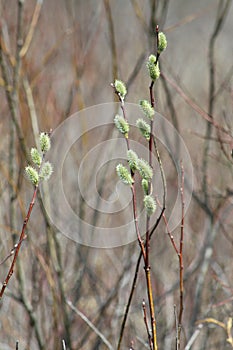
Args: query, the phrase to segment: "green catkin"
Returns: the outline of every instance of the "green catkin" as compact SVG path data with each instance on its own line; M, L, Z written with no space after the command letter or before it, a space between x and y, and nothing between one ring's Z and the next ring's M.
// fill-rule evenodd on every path
M117 115L116 115L114 119L114 122L117 129L123 134L124 134L125 137L128 138L129 126L128 122L125 120L123 116Z
M150 216L155 212L156 208L156 203L154 198L150 195L146 195L144 198L143 203L144 201L144 206L146 210L148 216Z
M134 181L131 175L126 167L121 164L118 164L116 167L116 171L118 176L123 183L127 185L132 185Z
M156 56L154 55L150 55L148 60L147 62L147 66L150 77L153 81L155 81L159 78L160 74L159 63L157 62L156 64Z
M127 155L128 161L130 168L133 173L137 170L137 166L138 158L137 154L132 150L128 150Z

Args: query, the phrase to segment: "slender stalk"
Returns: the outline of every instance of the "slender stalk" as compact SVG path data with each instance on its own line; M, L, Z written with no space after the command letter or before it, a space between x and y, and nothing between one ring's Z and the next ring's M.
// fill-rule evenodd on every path
M180 349L180 344L182 325L182 318L184 307L183 302L184 286L183 279L184 281L183 274L184 269L183 260L183 250L184 230L184 214L185 216L184 209L184 170L182 164L181 167L181 185L180 189L181 199L181 203L182 207L181 212L181 218L180 239L180 244L178 257L179 259L179 265L180 293L180 304L179 308L178 325L178 349Z
M117 350L120 350L124 332L126 323L128 317L130 306L132 302L133 296L136 286L138 275L140 265L142 257L142 252L140 251L136 265L135 269L134 276L131 288L130 293L126 307L126 310L124 314L123 320L121 325L120 334L117 347ZM157 220L150 233L150 239L158 226L163 216L165 209L165 207L163 207L161 211L160 215Z
M18 0L18 5L17 27L16 50L15 63L13 71L13 84L11 96L12 102L12 107L18 115L19 106L18 108L18 97L19 81L21 62L20 56L20 52L23 42L22 36L23 18L23 1ZM9 174L11 182L9 187L10 205L10 211L9 215L10 219L10 226L13 233L17 225L16 224L15 200L17 197L17 190L14 186L16 173L15 168L16 161L15 160L16 155L15 148L15 126L11 119L10 121L10 132L9 155ZM14 233L12 235L13 243L17 242L16 241L17 237Z
M66 344L64 338L62 341L62 349L65 350L66 350Z
M43 2L44 1L38 0L35 6L35 8L32 19L27 35L23 46L20 52L20 55L22 59L26 54L29 48L32 41L35 30L37 25Z
M104 0L104 4L107 17L109 30L110 38L110 45L112 57L112 71L113 81L117 78L118 74L118 67L117 56L116 41L115 37L114 26L111 8L109 0Z
M132 197L133 208L133 212L135 227L136 233L140 248L141 249L144 260L145 262L146 257L146 253L144 243L141 237L141 236L138 224L137 210L136 195L135 191L135 187L134 182L131 187ZM119 99L121 105L120 105L123 115L124 119L127 121L126 113L125 111L124 104L124 100L117 92L115 88L114 89L114 90ZM127 147L127 150L130 150L129 138L125 138ZM134 175L132 174L131 174L132 176Z
M153 346L152 348L153 350L157 350L158 349L157 344L156 324L156 323L154 307L153 295L152 288L151 279L150 266L149 266L145 268L146 276L147 289L149 305L151 322L152 336L152 342Z
M145 300L143 300L142 304L143 314L145 326L147 331L148 339L150 340L149 343L150 349L152 350L152 341L150 332L147 319L146 306Z
M211 119L213 119L214 105L215 99L214 99L216 87L215 89L216 82L215 73L215 59L214 54L215 44L217 37L221 30L225 19L228 12L229 7L231 3L231 0L227 0L224 4L224 1L220 0L218 7L218 11L214 29L210 39L209 46L208 54L209 64L209 92L208 109L208 113ZM207 186L209 157L210 141L212 130L213 123L211 121L207 121L206 128L204 150L202 164L203 177L202 190L204 197L205 204L208 205L208 190Z
M19 252L21 245L25 237L25 232L28 222L30 218L31 214L35 201L38 189L38 186L35 186L33 194L29 207L27 214L24 220L20 236L17 246L15 250L13 260L10 267L7 275L4 282L0 292L0 301L8 284L10 279L13 274L14 270L14 268Z
M113 346L110 343L106 338L103 333L102 334L93 323L79 310L73 305L71 301L67 300L65 301L68 306L88 325L102 341L107 347L109 350L113 350Z
M157 344L156 323L154 305L151 278L151 274L150 269L151 271L150 262L150 234L149 230L150 222L150 218L147 214L146 223L146 250L145 269L147 288L148 299L149 305L151 322L152 340L152 348L153 350L157 350ZM153 138L154 140L153 133L153 120L151 120L151 131L148 148L149 148L149 164L152 168L152 156ZM154 85L154 81L151 81L149 88L150 98L150 102L153 109L155 105L154 93L153 89ZM157 45L158 47L158 25L156 28ZM149 184L149 194L151 191L151 181ZM157 63L159 56L157 52L156 63ZM150 343L150 337L151 339L150 335L148 339L149 341L149 345Z
M123 320L121 325L120 334L117 347L117 350L120 350L124 332L127 319L129 312L130 307L135 289L138 276L139 269L142 257L142 252L140 251L136 266L133 280L131 288L130 293L126 307L126 310L124 314Z
M149 228L150 224L150 219L147 215L146 222L146 239L145 246L143 243L141 246L141 251L137 263L136 267L133 281L128 301L121 328L120 335L117 348L119 350L121 345L122 339L127 318L134 291L135 290L138 273L139 268L142 256L142 254L144 259L145 265L145 271L147 287L147 291L149 304L151 323L152 334L151 336L147 326L147 332L148 336L149 344L152 349L157 350L157 345L156 324L154 306L153 296L152 289L150 267L149 255L150 247L150 239L158 224L163 216L165 209L166 197L167 193L166 186L166 181L164 172L159 152L157 146L155 138L153 134L153 121L151 121L151 133L148 146L149 150L149 164L152 168L152 148L154 143L154 145L158 161L162 179L164 191L163 200L163 208L158 219L156 224L150 232ZM153 89L154 85L154 81L152 81L149 88L151 105L154 109L155 102ZM157 47L159 43L159 35L158 37L159 29L157 25L156 29ZM125 118L125 113L124 108L122 103L121 105L122 111ZM156 62L159 58L159 53L157 51ZM151 191L151 182L149 185L149 194ZM129 150L129 143L127 139L127 147ZM144 317L145 319L145 312Z
M23 133L21 129L20 125L18 121L18 115L15 103L15 96L12 96L10 85L10 79L8 73L8 71L4 57L4 40L1 28L0 26L0 64L5 87L5 91L8 104L13 122L15 126L20 145L23 152L28 162L30 162L30 158L28 154L26 145ZM18 71L15 73L15 77L19 74ZM16 86L19 83L15 82ZM19 45L20 43L20 39L18 43ZM18 2L21 4L21 1Z
M150 232L149 228L150 224L150 218L147 214L146 223L146 250L145 269L147 288L148 298L150 313L151 322L152 338L153 349L156 350L157 348L156 322L155 317L154 305L152 287L151 281L150 264ZM149 164L152 168L152 158L153 136L153 120L151 120L151 132L149 142ZM150 102L152 107L154 108L155 101L154 99L154 95L153 91L154 81L152 81L149 88L150 96ZM149 194L151 191L151 183L149 183ZM149 340L150 343L150 337L148 340Z

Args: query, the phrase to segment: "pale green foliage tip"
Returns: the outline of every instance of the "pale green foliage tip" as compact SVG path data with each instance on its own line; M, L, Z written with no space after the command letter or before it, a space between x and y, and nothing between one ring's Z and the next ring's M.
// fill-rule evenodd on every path
M132 185L134 181L131 175L126 167L121 164L118 164L116 167L117 174L122 182L127 185Z
M41 152L44 153L45 153L50 149L51 145L50 138L48 134L43 132L40 135L40 139L39 137Z
M114 122L116 127L121 133L125 135L126 138L128 138L129 126L128 122L125 120L123 116L117 115L116 115L114 119Z
M148 60L147 63L147 67L149 72L150 78L154 81L158 79L160 75L159 63L157 62L156 64L156 56L152 54L153 55L150 55Z
M35 169L31 166L26 166L25 171L26 175L29 180L34 186L38 186L39 180L39 175L36 169Z
M140 106L146 117L150 119L150 120L154 120L153 119L155 112L151 105L149 101L145 100L140 100L139 102Z
M141 118L136 121L136 125L139 129L141 133L146 140L149 141L150 139L151 128L150 125Z
M150 165L143 159L138 159L137 166L139 172L142 178L149 181L150 180L152 179L153 175L153 171Z
M39 167L40 167L42 160L42 158L39 152L36 148L31 148L31 158L34 164L38 166Z
M162 32L161 31L158 35L159 42L157 50L159 54L166 49L167 45L167 40L165 34Z
M154 198L150 195L146 195L143 200L146 211L148 216L150 216L155 212L156 208L156 203Z
M127 90L125 84L125 83L120 80L115 80L114 85L117 92L120 96L120 97L124 99L126 94L127 94Z
M127 155L129 165L132 172L135 172L137 169L138 156L137 155L133 150L128 150Z

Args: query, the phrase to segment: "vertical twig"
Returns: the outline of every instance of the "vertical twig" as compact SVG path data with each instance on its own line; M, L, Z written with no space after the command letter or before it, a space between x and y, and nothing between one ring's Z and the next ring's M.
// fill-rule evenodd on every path
M166 181L164 172L159 152L157 146L155 138L153 134L153 121L151 121L151 133L149 141L149 163L152 168L152 148L154 143L154 145L159 165L163 186L164 191L163 200L163 207L161 211L160 215L150 233L149 228L149 217L147 217L146 224L146 233L145 254L144 258L148 297L149 303L151 322L152 335L148 334L148 338L150 346L154 349L157 349L156 321L155 318L154 304L152 290L150 269L149 254L150 243L150 239L153 233L157 227L160 221L163 216L165 210L166 196L167 191L166 188ZM131 288L130 295L128 301L121 328L117 349L120 350L121 343L128 314L129 310L136 284L138 273L139 268L142 256L142 251L141 251L137 262L133 282ZM153 89L154 85L154 81L152 81L149 88L151 105L154 109L155 102ZM156 32L157 48L159 43L159 35L158 37L159 29L157 25ZM159 57L159 53L157 51L157 61ZM124 108L122 108L123 114L125 118ZM128 141L127 146L129 150ZM152 339L152 345L150 344ZM151 187L151 184L148 185Z
M23 153L28 162L30 162L30 158L28 154L26 145L24 137L18 120L17 111L15 107L14 99L12 97L10 85L10 79L7 72L7 68L6 63L4 57L4 41L2 33L2 29L0 25L0 64L5 87L5 91L8 104L13 122L15 126L20 145Z
M214 55L215 43L218 36L222 28L227 15L228 11L231 1L227 0L226 2L223 1L219 1L218 11L214 29L211 36L209 44L209 50L208 54L209 60L209 87L208 114L210 119L207 123L206 128L205 140L203 156L202 163L203 177L202 182L202 190L204 198L203 198L205 206L209 209L209 214L207 218L208 222L207 241L206 251L205 249L202 265L198 277L195 290L195 294L194 305L193 307L194 311L192 317L191 324L193 327L195 322L198 314L200 310L201 300L201 296L206 274L208 270L210 261L213 251L213 244L216 232L214 221L214 213L212 209L209 204L208 191L207 181L208 175L208 165L209 155L210 141L212 130L212 126L215 126L216 124L213 117L215 100L214 97L216 88L215 87L215 64L216 64ZM217 126L217 130L225 131L221 126Z
M217 37L221 30L229 8L231 0L227 0L225 4L223 0L219 0L218 11L214 29L210 39L209 46L208 56L209 64L209 90L208 109L208 113L211 119L213 119L214 106L215 88L215 60L214 53L215 44ZM203 177L202 189L204 197L205 204L208 205L208 190L207 186L208 172L208 156L210 145L210 141L212 130L212 122L207 122L206 128L204 149L202 165Z
M64 338L62 341L62 349L65 350L66 350L66 344Z
M149 327L148 324L146 309L146 304L144 299L142 303L143 315L144 321L147 333L147 334L149 341L149 346L151 350L153 349L152 346L152 340Z
M21 245L25 237L25 231L34 205L38 189L38 186L35 186L33 194L29 207L26 217L25 217L21 232L19 240L16 248L14 254L13 260L12 262L6 278L1 289L0 294L0 299L1 299L3 295L9 281L14 272L14 268L19 252Z
M179 350L180 348L180 342L182 326L182 318L184 307L183 303L184 287L184 277L183 270L184 272L183 259L183 253L184 231L184 218L185 212L184 189L184 171L182 163L181 164L181 182L180 186L181 204L181 219L180 236L180 240L179 249L174 239L174 237L171 233L168 226L168 222L166 216L163 211L163 218L169 238L174 249L178 257L179 261L179 289L180 293L179 308L179 315L177 318L177 313L175 305L174 308L175 317L176 331L176 349Z
M157 350L157 344L156 323L154 305L152 288L151 279L150 254L150 234L149 230L150 222L150 218L147 214L146 225L146 245L145 243L146 249L145 269L146 275L147 289L149 305L150 312L151 324L153 350ZM153 167L152 160L152 150L154 137L153 136L153 120L151 120L151 131L148 148L149 154L149 164L151 168ZM153 109L155 107L155 103L153 87L154 87L154 81L151 81L151 83L149 87L150 98L150 102ZM159 28L157 24L156 29L156 36L157 48L159 44L159 38L158 34L159 32ZM156 61L156 65L159 58L159 54L157 51ZM149 194L151 190L151 183L149 183ZM149 338L149 344L150 342L150 336Z
M175 321L176 337L176 350L179 350L179 340L178 342L179 337L179 333L178 320L177 314L176 305L174 305L174 315Z
M110 43L112 58L112 71L113 81L117 78L118 74L117 52L115 37L113 20L112 15L111 9L110 5L109 0L104 0L104 4L108 21L108 24L110 36Z
M133 208L133 212L135 227L137 237L140 248L141 249L144 260L145 262L146 256L146 252L143 240L142 241L141 235L139 230L137 212L136 194L135 191L135 185L134 182L131 186L132 198ZM125 111L124 104L124 100L121 96L116 90L114 86L114 84L112 84L112 86L114 89L115 93L118 97L120 102L120 106L123 114L124 119L127 121L126 113ZM130 150L129 138L125 138L127 147L127 150Z
M121 325L120 334L117 347L117 350L120 350L124 332L126 323L128 316L130 307L135 289L138 276L139 269L142 257L142 252L140 251L136 265L135 269L134 276L132 284L130 291L130 293L126 307L126 310L124 314L123 320ZM158 226L163 216L165 209L165 207L163 207L161 211L160 215L157 220L150 233L150 239Z
M18 242L14 247L14 254L12 262L5 279L0 292L0 301L2 297L11 277L13 274L15 265L19 252L21 245L24 240L26 236L25 232L27 227L28 222L30 218L33 207L34 206L38 190L38 188L39 180L38 183L34 186L34 190L31 201L29 205L28 211L24 220L22 227L20 236ZM38 176L40 176L40 172L42 168L46 151L42 152L42 157L40 165L39 170ZM50 137L52 130L48 133L49 138Z
M39 17L41 9L43 2L43 0L37 0L31 23L23 46L21 49L20 53L20 57L23 58L26 54L30 46L35 30Z
M22 34L23 16L23 1L19 0L18 3L18 10L17 27L16 48L16 52L15 63L13 71L13 83L11 95L12 103L12 107L15 111L16 114L18 114L19 107L18 106L18 97L19 81L21 61L20 56L20 52L23 42ZM14 189L15 177L16 173L15 172L15 163L16 165L15 156L16 158L15 149L15 126L11 119L10 122L10 131L9 154L9 166L10 186L9 188L10 206L9 210L10 226L13 232L16 228L15 205L16 193L17 189ZM15 243L17 238L15 234L12 234L13 242Z
M178 345L178 349L180 349L180 344L182 325L182 319L183 311L184 307L183 302L184 287L183 282L183 272L184 268L183 263L183 250L184 230L184 217L185 213L184 211L185 207L184 196L184 171L182 163L181 165L181 183L180 187L181 201L181 207L182 205L181 214L181 218L180 239L180 244L178 257L179 259L179 267L180 293L180 303L179 307L178 326L178 340L177 338Z

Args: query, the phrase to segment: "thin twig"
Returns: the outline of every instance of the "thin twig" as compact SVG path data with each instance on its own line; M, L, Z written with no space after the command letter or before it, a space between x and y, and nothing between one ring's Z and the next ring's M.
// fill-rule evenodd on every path
M19 252L23 239L24 241L25 235L25 231L34 205L38 189L38 186L35 186L33 194L26 217L23 224L19 240L16 248L14 253L14 257L9 270L6 278L1 289L0 294L0 301L2 297L9 281L14 272L14 268Z
M185 212L184 191L184 171L182 163L181 165L181 184L180 188L181 200L181 207L182 205L181 214L181 219L180 240L180 244L178 257L179 259L179 268L180 274L179 272L180 286L180 303L179 307L178 326L178 349L180 349L181 330L182 328L182 318L184 306L183 303L184 286L183 277L183 272L184 268L183 263L183 250L184 230L184 218Z
M104 4L108 21L109 32L110 34L110 43L112 58L112 71L113 81L117 78L118 74L117 52L116 46L116 42L115 37L113 20L112 15L111 8L109 0L104 0Z
M150 349L152 350L152 341L150 332L148 324L146 309L146 304L144 299L142 303L143 315L144 321L147 332L147 337L148 335Z
M35 30L39 17L43 1L44 0L37 0L31 23L27 34L24 44L20 52L20 57L23 58L26 54L28 50L32 40Z
M204 110L192 99L189 97L177 83L162 72L161 71L161 76L171 85L184 100L190 107L198 113L201 117L207 121L209 121L214 127L228 136L229 136L229 130L224 128L224 127L219 124Z
M15 250L17 247L19 242L15 244L13 248L12 248L10 252L0 263L0 265L2 265L14 254ZM27 237L27 236L26 234L23 239L24 241Z
M145 242L146 250L145 268L147 288L150 313L151 323L152 336L148 336L149 343L153 350L157 350L157 343L156 324L154 304L152 286L151 280L150 255L150 232L149 228L150 224L150 218L147 214L146 223L146 244ZM151 168L153 167L152 160L152 150L154 137L153 136L153 118L150 125L151 130L149 142L148 146L149 156L149 164ZM155 106L154 91L153 89L154 85L154 81L151 81L149 88L150 99L151 107L154 108ZM159 38L158 34L159 32L159 28L157 24L156 28L156 32L157 48L159 45ZM156 61L156 65L159 58L159 54L157 50ZM151 181L149 184L149 194L151 191ZM152 346L151 343L151 338L152 337Z
M32 91L30 84L27 77L24 77L23 82L23 84L27 100L27 104L29 109L32 127L33 134L35 142L37 149L39 146L38 138L39 136L39 131L38 120L36 112Z
M4 45L3 41L4 41L2 33L2 29L0 27L0 64L2 72L3 80L4 78L5 91L8 104L11 114L12 119L16 129L17 134L20 144L22 150L28 162L30 163L30 158L28 154L26 145L22 130L18 121L16 108L15 107L14 101L12 97L10 85L10 79L8 75L8 72L4 57Z
M100 338L103 342L108 348L110 350L114 350L113 346L110 343L106 338L95 326L86 316L73 305L71 301L67 300L66 299L66 304L84 321Z
M14 269L15 264L20 250L21 245L24 240L26 236L25 232L27 227L28 222L30 218L33 207L34 206L38 190L38 183L35 187L34 185L34 190L28 211L24 220L22 227L21 232L16 248L15 248L13 260L9 269L6 277L1 289L0 294L0 301L2 297L12 275L13 275ZM39 168L39 175L44 161L45 153L42 154L42 159L41 164ZM48 133L50 137L52 130Z
M132 284L130 291L130 293L126 307L126 310L124 314L123 320L121 325L120 334L117 347L117 350L120 350L124 332L126 323L128 317L130 306L132 302L133 295L136 288L136 286L138 275L140 265L142 257L142 252L140 251L136 265L135 269L134 276ZM160 215L157 220L150 233L150 239L156 230L163 216L164 210L165 212L165 206L161 211Z
M179 350L179 339L178 341L179 337L179 333L178 320L177 314L176 305L174 305L174 315L175 321L176 337L176 350Z
M202 328L203 328L203 324L200 324L194 332L188 342L187 345L186 345L184 350L190 350L193 344L197 338L200 333Z
M146 252L145 248L144 243L141 236L138 224L137 209L136 196L135 189L135 185L134 182L131 186L132 198L133 208L133 212L135 227L137 237L140 248L141 249L144 260L145 262L146 258ZM115 94L118 96L120 103L120 107L122 111L124 119L127 121L126 112L124 106L124 100L121 96L116 90L114 84L111 84L111 85L114 89ZM125 138L128 152L130 149L129 139L127 138ZM132 176L134 175L132 174L131 174Z
M62 349L65 350L66 350L66 346L64 338L62 341Z

